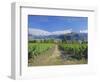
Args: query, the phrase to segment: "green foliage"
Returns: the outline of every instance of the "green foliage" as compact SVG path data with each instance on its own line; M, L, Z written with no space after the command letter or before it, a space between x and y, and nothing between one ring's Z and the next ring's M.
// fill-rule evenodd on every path
M28 46L28 58L34 58L34 57L39 55L53 47L53 44L49 43L48 44L44 43L29 43Z
M88 47L87 49L87 44L60 44L59 47L60 50L62 50L68 54L73 54L73 57L77 59L82 59L83 57L87 59L87 51Z
M30 40L29 43L54 43L54 39L45 39L43 40Z

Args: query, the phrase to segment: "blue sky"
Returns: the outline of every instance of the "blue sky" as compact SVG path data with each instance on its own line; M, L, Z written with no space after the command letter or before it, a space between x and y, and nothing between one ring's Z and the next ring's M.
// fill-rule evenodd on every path
M57 31L61 31L70 29L74 32L80 32L80 30L87 30L88 26L88 17L78 17L72 16L74 17L70 16L49 16L43 15L45 16L41 15L28 15L28 28L32 28L39 29L51 32Z

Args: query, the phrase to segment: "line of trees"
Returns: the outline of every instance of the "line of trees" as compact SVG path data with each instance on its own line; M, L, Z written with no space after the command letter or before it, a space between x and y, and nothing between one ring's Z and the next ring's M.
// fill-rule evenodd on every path
M45 40L39 39L41 40L32 40L28 42L31 43L60 43L71 44L75 44L73 43L78 44L87 44L89 42L82 40L63 40L65 39L59 40L61 39L57 40L55 39L56 40L52 39L43 39Z
M55 40L53 39L46 39L48 40L45 39L43 40L32 40L28 42L33 43L54 43Z

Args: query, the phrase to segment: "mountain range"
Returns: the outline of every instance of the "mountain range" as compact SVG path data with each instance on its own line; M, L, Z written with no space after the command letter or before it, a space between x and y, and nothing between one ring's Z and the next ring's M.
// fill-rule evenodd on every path
M67 30L59 31L49 32L44 30L38 29L29 28L28 32L28 36L29 40L40 39L61 39L62 40L66 38L68 40L87 40L87 35L88 35L86 31L80 31L79 33L75 32L74 31L73 33L71 29Z

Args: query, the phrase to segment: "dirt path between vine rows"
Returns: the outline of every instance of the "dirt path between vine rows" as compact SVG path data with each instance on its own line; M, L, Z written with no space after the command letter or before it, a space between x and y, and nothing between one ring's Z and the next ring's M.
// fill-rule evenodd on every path
M58 45L55 45L55 48L53 53L51 57L54 58L58 57L62 54L61 53L58 48Z
M42 55L31 61L31 64L34 65L38 66L39 64L40 66L47 65L57 65L62 64L61 54L58 48L58 46L59 45L55 44L54 50L51 51L54 52L50 55ZM33 62L32 63L32 61L33 61Z

